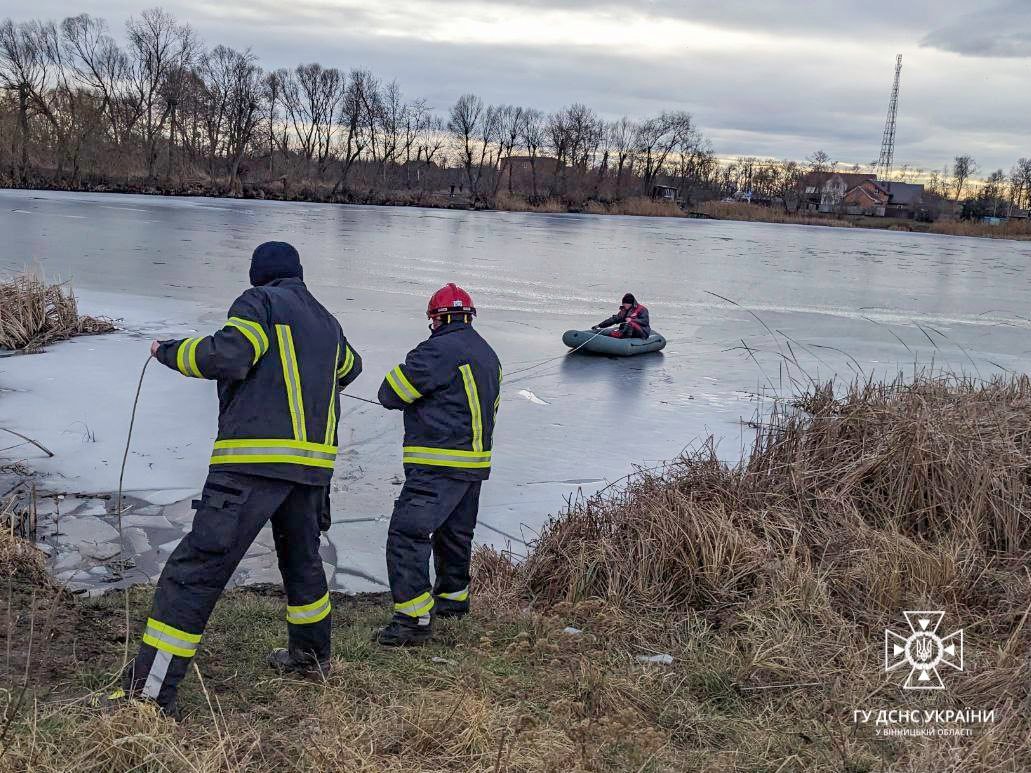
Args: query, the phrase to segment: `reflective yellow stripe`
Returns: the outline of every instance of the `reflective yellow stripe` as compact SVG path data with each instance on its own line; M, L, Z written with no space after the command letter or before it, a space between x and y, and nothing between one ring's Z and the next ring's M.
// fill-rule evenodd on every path
M436 594L441 598L453 601L462 602L468 600L469 596L468 587L459 591L453 592L443 592Z
M293 426L294 438L300 441L307 441L303 401L300 376L298 368L296 351L294 345L290 326L277 324L276 328L290 412Z
M234 464L289 464L334 469L337 452L336 446L319 444L293 440L263 439L216 441L209 464L213 465Z
M501 396L501 388L503 381L503 372L501 367L499 365L498 374L498 394L495 400L494 405L494 412L495 418L500 406Z
M491 466L492 451L475 452L471 451L411 446L405 446L403 450L403 463L428 466L447 467L462 469L485 469Z
M431 594L426 592L409 601L401 603L394 603L395 612L412 617L419 617L423 615L428 614L434 605L434 600Z
M339 371L335 371L331 380L331 384L329 400L329 405L327 413L327 426L324 441L328 445L333 441L336 428L336 405L338 398L337 380L339 376ZM334 369L336 368L336 364L339 359L340 347L338 343L334 360Z
M196 351L203 338L196 338L191 341L187 356L189 367L194 377L202 378L203 376L199 369L196 359Z
M471 417L472 448L475 453L483 451L482 430L482 420L480 404L477 386L470 365L466 363L460 367Z
M344 361L340 368L336 374L338 379L345 377L353 368L354 360L354 354L350 347L346 345L345 350L345 356ZM338 358L339 356L339 344L338 346Z
M324 619L331 612L331 603L328 591L325 595L316 601L306 605L298 606L287 605L287 618L288 623L303 625L316 623Z
M178 656L188 658L196 654L197 646L201 639L201 635L188 633L175 628L150 617L147 622L143 637L145 643L158 649Z
M335 461L300 457L292 455L240 455L231 454L227 455L212 456L208 463L212 465L235 464L293 464L330 469L335 468Z
M330 444L323 444L287 439L248 439L232 439L216 441L214 445L216 449L223 448L259 448L273 446L277 447L313 451L334 455L338 452L336 447Z
M441 455L474 459L490 459L492 451L473 451L465 450L415 446L405 446L402 450L406 453L414 453L422 455Z
M176 360L177 364L177 369L184 375L190 377L202 377L196 363L196 347L202 339L200 338L187 338L182 341L178 347Z
M256 322L237 317L231 317L226 321L226 326L234 328L240 331L248 340L251 344L254 350L254 356L252 364L256 364L259 359L266 353L269 347L268 339L261 325Z
M400 365L394 368L387 374L386 379L397 395L406 403L411 404L416 400L421 398L422 394L413 386L404 374Z

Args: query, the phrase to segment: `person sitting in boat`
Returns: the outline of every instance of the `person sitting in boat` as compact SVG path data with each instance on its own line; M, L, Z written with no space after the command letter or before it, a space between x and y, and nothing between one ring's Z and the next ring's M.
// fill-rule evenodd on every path
M651 334L649 315L647 308L637 302L633 294L628 293L623 296L621 305L617 313L592 328L592 330L600 331L618 324L616 330L606 331L602 334L615 338L635 338L648 339Z

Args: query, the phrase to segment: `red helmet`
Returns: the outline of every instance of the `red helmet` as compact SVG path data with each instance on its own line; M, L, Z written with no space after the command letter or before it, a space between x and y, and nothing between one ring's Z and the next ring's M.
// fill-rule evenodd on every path
M451 314L461 314L475 316L476 312L471 296L464 290L453 283L449 283L433 294L429 301L427 309L427 318L433 318Z

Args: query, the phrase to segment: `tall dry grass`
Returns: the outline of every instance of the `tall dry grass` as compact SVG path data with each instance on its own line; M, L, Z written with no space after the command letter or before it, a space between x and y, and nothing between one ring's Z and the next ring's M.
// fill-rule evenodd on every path
M999 225L992 225L971 221L937 221L930 225L930 232L948 235L1021 240L1031 239L1031 220L1011 220Z
M661 648L707 669L699 641L720 651L730 691L745 700L756 721L729 720L757 760L780 723L795 726L812 716L841 739L843 762L868 756L860 730L851 724L853 709L966 706L997 711L998 721L989 739L916 739L891 750L886 769L950 769L957 759L968 760L970 770L1031 770L1031 720L1021 706L1031 706L1031 632L1026 621L1031 607L1031 383L1026 376L983 383L945 376L884 384L858 383L837 396L829 386L812 389L791 406L780 405L762 426L750 456L737 467L720 462L711 443L657 473L643 473L622 489L578 501L545 528L521 564L491 553L481 557L479 582L497 591L503 609L529 603L540 612L593 603L599 611L583 620L628 647ZM884 628L905 628L900 612L907 609L945 609L950 627L967 626L967 670L950 676L947 694L906 695L882 673Z
M36 275L25 273L0 283L0 347L13 350L37 351L49 343L79 335L88 335L109 332L115 328L109 320L79 315L75 295L67 285L59 283L49 283Z

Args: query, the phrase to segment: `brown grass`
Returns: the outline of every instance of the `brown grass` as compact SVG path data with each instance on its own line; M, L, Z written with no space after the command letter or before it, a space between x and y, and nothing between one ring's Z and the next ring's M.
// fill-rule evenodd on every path
M836 738L832 749L802 748L794 752L804 767L822 768L839 756L838 769L863 769L884 753L891 770L948 769L959 758L972 770L1031 770L1031 720L1019 707L1031 701L1031 632L1025 623L1031 604L1031 383L1026 377L983 383L943 377L910 383L858 384L837 398L828 387L809 392L792 407L780 407L763 427L749 459L735 468L719 462L711 444L655 474L643 473L621 491L579 501L547 527L523 564L487 563L487 583L508 588L508 599L528 598L538 612L592 602L601 610L585 627L599 626L626 647L663 648L700 669L721 672L731 694L748 705L749 720L730 718L740 748L771 770L786 760L767 745L786 728L809 735L814 719L825 737ZM904 629L903 609L946 609L948 626L966 626L968 666L964 673L951 673L946 694L904 695L879 666L885 628ZM865 742L851 722L854 709L957 706L995 709L999 722L990 738L958 740L917 739L893 747ZM724 654L719 668L705 658L703 642Z
M30 352L37 351L49 343L70 338L74 336L98 334L113 331L114 327L110 320L79 315L76 298L70 288L63 284L48 283L40 277L26 273L0 283L0 348Z
M922 223L906 219L857 216L847 216L809 212L785 212L783 208L762 206L740 202L707 201L699 204L695 210L717 219L787 224L815 225L837 227L857 227L916 232L927 232L948 235L1021 240L1031 239L1031 222L1015 220L996 226L970 221L953 221L939 220L933 223Z
M983 223L968 221L938 221L930 225L930 232L948 235L1021 240L1031 239L1031 220L1011 220L996 226Z
M29 701L15 713L11 693L0 692L0 722L13 721L0 770L77 771L606 771L1019 771L1031 769L1031 634L1027 625L1031 600L1031 384L1025 377L985 383L944 377L886 384L857 384L837 395L828 387L813 389L763 421L751 456L737 466L720 463L711 443L656 473L642 472L624 486L573 504L546 527L524 561L483 549L475 555L475 615L457 623L445 621L429 649L383 653L368 641L372 626L387 619L387 600L334 597L334 673L322 684L273 678L261 669L261 655L282 640L282 598L255 591L232 591L220 602L181 700L187 719L178 726L137 705L108 716L88 706L120 664L125 631L135 636L148 609L149 589L85 600L61 612L51 653L66 659L47 663ZM944 673L948 690L933 694L903 693L898 675L882 673L884 629L904 630L904 609L945 609L945 628L966 627L966 671ZM995 725L977 737L880 739L853 722L854 710L964 708L996 711ZM669 665L642 664L637 656L672 655ZM23 651L27 616L21 611L15 651Z
M783 208L762 206L740 202L707 201L699 204L695 210L717 219L787 224L818 225L841 227L853 227L853 221L838 216L809 212L785 212Z

